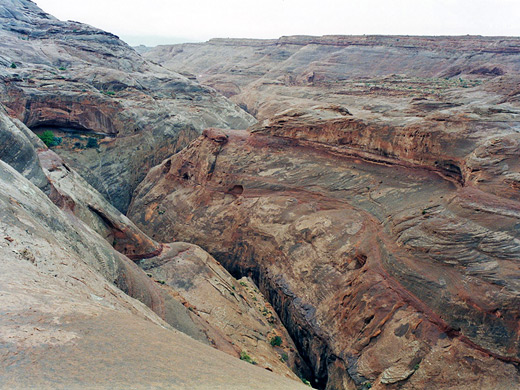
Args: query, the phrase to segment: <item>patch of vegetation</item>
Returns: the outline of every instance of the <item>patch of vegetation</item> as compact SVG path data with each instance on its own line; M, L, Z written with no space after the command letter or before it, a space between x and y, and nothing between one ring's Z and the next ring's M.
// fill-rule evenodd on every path
M370 389L372 388L372 384L369 382L367 381L363 383L363 387L362 388L363 390Z
M103 91L104 94L110 96L114 96L115 94L115 92L111 91Z
M238 282L240 283L240 285L245 287L248 285L244 282L242 281Z
M240 354L240 360L242 360L254 365L257 363L246 353L248 352L242 351Z
M51 147L59 145L62 141L62 137L55 137L53 132L49 130L47 130L37 136L45 143L46 147Z
M58 70L63 71L67 70L66 67L62 66L61 65L58 69Z
M281 346L282 344L282 339L279 335L275 336L270 339L270 343L273 347L276 346Z
M10 66L12 69L16 69L17 67L17 66L13 61Z
M283 352L281 356L280 357L280 361L284 363L288 361L288 357L287 353Z
M310 387L312 387L310 382L306 379L302 377L300 377L301 381L306 385Z
M99 146L97 138L89 137L87 141L86 147L89 148L95 148L99 147Z

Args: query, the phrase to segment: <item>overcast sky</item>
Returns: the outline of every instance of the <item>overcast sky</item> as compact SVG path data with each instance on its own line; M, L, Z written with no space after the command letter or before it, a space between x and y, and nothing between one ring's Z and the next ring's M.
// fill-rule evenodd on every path
M202 41L217 37L275 38L286 35L367 34L437 35L509 35L520 36L520 0L318 0L314 1L298 0L64 0L34 0L43 10L61 19L80 21L114 33L131 45L144 44L151 45L167 43Z

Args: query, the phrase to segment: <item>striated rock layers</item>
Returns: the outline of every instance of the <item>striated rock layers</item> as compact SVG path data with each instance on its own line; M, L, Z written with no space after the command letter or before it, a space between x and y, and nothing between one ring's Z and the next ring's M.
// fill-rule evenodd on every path
M463 126L450 145L445 131L431 142L419 131L407 133L405 145L398 130L359 129L351 118L330 118L322 123L312 116L288 115L252 132L211 129L187 148L153 169L139 187L128 216L155 239L169 241L174 238L200 244L236 276L251 276L271 302L312 368L317 387L331 389L379 388L506 389L520 385L517 365L520 357L518 338L520 245L518 227L520 205L516 188L507 178L517 175L518 138L508 122L509 130L497 128L494 142L486 139L464 158L451 154L473 123ZM511 164L502 176L493 174L511 159ZM429 155L422 150L428 142L438 148ZM345 138L350 142L335 142Z
M291 368L302 371L306 368L287 332L270 306L250 281L237 281L209 255L197 246L185 243L162 244L150 238L116 209L22 123L0 111L0 251L2 260L0 264L0 387L12 389L41 388L155 388L201 389L222 388L302 388ZM294 380L290 381L238 360L244 353L258 366ZM271 347L270 338L279 336L283 344L277 348ZM147 273L129 259L140 260ZM227 353L218 352L210 346Z
M201 245L236 276L249 275L268 296L312 370L315 386L328 389L508 389L520 386L519 365L520 187L520 122L520 38L451 37L328 37L285 37L278 40L212 40L203 44L160 46L143 54L173 69L184 69L197 75L199 81L214 86L261 120L247 131L208 130L190 146L153 169L138 188L127 215L157 240L183 239Z
M62 22L45 13L29 0L5 0L0 3L0 38L2 45L0 56L0 101L7 109L10 115L17 118L32 129L46 127L56 132L74 130L99 140L99 148L85 149L85 140L77 139L73 142L63 142L56 150L91 184L119 209L126 210L133 190L149 169L188 143L207 126L219 126L227 128L246 127L253 122L250 116L212 90L182 76L147 61L114 35L77 22Z
M387 122L407 123L435 113L438 117L463 104L469 104L463 112L470 117L483 111L492 117L500 113L487 110L490 103L494 105L501 100L518 102L520 62L520 38L467 36L458 37L370 36L326 36L322 37L294 36L270 40L213 39L205 43L157 46L142 54L146 58L177 71L189 72L202 84L212 86L249 111L259 119L266 119L290 107L305 108L320 104L343 105L357 117ZM490 83L487 88L476 93L473 87L494 79L501 83ZM497 95L502 95L504 99L497 99Z
M7 389L48 389L123 388L238 389L306 388L297 382L288 380L248 364L209 347L173 329L146 306L125 294L111 282L115 279L120 288L127 282L127 293L138 292L138 297L158 312L171 313L167 304L161 304L160 289L136 266L108 246L86 226L70 220L38 189L12 168L0 160L0 259L0 387Z
M321 389L510 389L520 387L519 281L520 241L520 122L520 40L516 38L448 37L285 37L278 40L213 40L207 43L160 47L146 51L147 61L115 36L80 23L58 21L27 0L5 0L0 3L0 253L0 382L10 388L128 387L292 389L303 385L266 371L297 379L291 368ZM50 151L35 134L51 129L56 145ZM238 361L238 356L265 369Z

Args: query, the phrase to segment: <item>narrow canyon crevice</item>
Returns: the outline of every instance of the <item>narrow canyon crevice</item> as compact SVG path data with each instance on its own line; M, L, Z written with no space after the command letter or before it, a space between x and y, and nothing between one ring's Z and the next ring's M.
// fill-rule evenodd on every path
M304 302L293 294L282 278L270 276L269 271L254 263L254 249L246 243L237 244L239 254L230 252L212 254L235 278L251 277L263 295L274 308L280 319L294 341L299 353L304 360L305 366L298 367L299 375L310 382L314 388L322 390L326 388L328 379L328 366L333 356L326 341L327 337L320 332L314 321L313 315L314 311L312 306ZM243 267L244 263L251 264L251 266Z

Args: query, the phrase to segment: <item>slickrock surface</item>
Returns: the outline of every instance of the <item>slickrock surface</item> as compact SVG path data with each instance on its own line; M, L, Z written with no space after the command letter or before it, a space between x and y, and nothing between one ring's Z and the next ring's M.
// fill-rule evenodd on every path
M50 127L58 133L64 128L84 131L84 138L69 143L64 142L57 150L82 176L120 210L126 210L133 190L149 169L188 143L207 126L219 126L227 128L241 128L253 124L253 118L233 104L220 96L213 90L147 61L114 35L81 23L60 21L39 9L33 2L25 0L1 0L0 5L0 39L2 47L0 54L0 102L6 106L10 115L16 117L32 129L42 126ZM84 149L87 137L97 137L101 146L97 149Z
M0 152L0 158L13 164L22 173L35 183L43 183L48 196L5 166L1 173L3 201L2 214L3 234L0 239L4 253L2 271L6 284L12 288L0 297L2 305L12 306L12 311L6 309L0 331L7 346L0 365L0 383L7 388L27 388L26 382L38 388L60 386L105 388L110 385L110 376L122 387L129 384L147 387L150 382L160 387L173 385L177 388L189 388L189 383L202 388L220 388L205 378L211 374L211 362L205 375L199 375L200 382L178 380L184 370L195 373L189 366L198 366L202 363L191 357L176 362L178 368L171 375L172 363L167 362L172 351L157 359L154 354L163 353L163 349L202 348L179 336L160 336L162 330L132 317L131 312L106 313L92 314L104 317L98 322L67 302L74 296L88 311L92 302L114 308L114 304L104 299L111 294L151 315L143 306L125 295L123 291L147 305L173 327L204 343L238 358L243 351L254 358L258 366L300 381L290 368L303 372L306 368L282 324L252 283L247 284L257 292L252 295L208 254L196 246L184 243L161 244L151 239L109 203L57 155L48 149L27 127L0 112L0 139L4 140L4 147ZM46 304L52 305L53 311L74 312L74 320L53 322L52 333L38 336L47 318L35 314ZM112 348L110 356L86 365L77 374L74 361L89 361L89 355L98 349L123 342L125 336L132 340L134 350ZM130 353L136 359L150 359L150 363L127 376L133 369L132 363L125 366L119 374L105 370L106 377L96 379L95 372L109 358L115 370L125 364L123 358ZM79 341L72 349L68 339L61 343L52 341L61 334L75 334ZM149 266L148 276L121 252L135 259L144 259ZM269 340L279 334L285 341L281 349L272 347ZM215 298L215 291L221 292L222 288L237 292L226 299ZM171 287L164 284L170 272L182 284ZM47 354L44 365L30 368L30 355L34 361ZM146 345L151 342L156 344L164 337L168 340L156 350ZM37 350L28 348L24 335L40 346ZM112 327L119 327L130 334L114 336ZM24 362L12 368L11 355ZM139 332L145 331L153 333L148 339L139 337ZM61 374L53 380L50 372L58 370ZM31 279L34 273L41 276L42 271L48 277ZM83 303L82 288L89 291ZM154 316L162 327L171 328ZM150 372L138 379L140 374L144 370ZM162 279L152 278L155 271ZM11 294L17 294L15 306ZM208 270L200 275L205 263ZM60 360L69 360L68 365L63 365ZM231 387L236 381L227 378ZM26 275L20 280L16 272ZM64 329L77 329L78 334ZM227 370L219 374L225 379ZM28 157L20 159L21 151Z
M520 387L520 162L520 38L371 36L284 37L277 40L212 40L206 43L140 48L144 58L114 35L80 23L58 21L27 0L0 0L0 369L0 388L79 388L280 389L304 388L291 368L322 390L509 389ZM51 129L62 143L49 150L35 134Z
M519 387L519 310L520 243L519 239L520 117L520 38L491 37L285 37L278 40L212 40L207 43L163 46L146 51L145 56L173 69L183 69L194 74L200 82L215 87L261 120L247 131L208 130L189 147L152 170L140 186L129 211L130 218L157 239L167 239L169 235L201 245L236 275L251 275L271 301L312 369L317 387L331 389L377 388L382 389L506 389ZM152 213L151 208L165 210L165 214Z
M93 243L84 241L83 227L73 228L44 194L6 164L0 160L0 344L0 389L147 389L151 388L184 389L301 389L308 388L295 381L288 380L224 354L172 329L154 313L142 304L126 295L103 277L99 269L104 261L110 259ZM111 264L107 261L104 265L110 269Z
M467 36L461 37L365 36L328 36L320 37L294 36L271 40L213 39L205 43L157 46L145 52L142 56L171 69L190 73L201 83L215 88L249 111L259 119L266 119L290 107L307 108L318 103L343 106L357 118L388 123L410 123L426 116L441 118L454 115L450 111L462 104L467 105L461 112L469 118L482 113L487 119L500 118L510 107L506 104L519 99L520 38ZM497 77L499 81L477 91L473 88ZM504 104L490 110L489 105Z
M332 389L355 389L371 384L373 388L506 389L520 385L517 366L520 356L518 337L519 300L518 269L519 256L518 223L520 205L511 190L502 197L487 192L463 178L464 186L452 169L442 170L396 158L388 159L344 145L306 140L324 133L311 121L306 129L300 122L296 136L277 137L268 126L255 132L210 129L187 148L152 170L140 186L129 210L129 217L157 240L168 241L173 237L199 244L236 275L250 275L272 303L314 372L317 386ZM357 132L345 125L334 130L347 136ZM292 129L288 117L283 129Z
M318 385L332 389L372 387L385 388L509 388L518 386L518 333L519 221L520 39L496 37L379 37L297 37L268 40L212 40L206 43L165 46L150 49L143 55L168 67L191 72L202 83L213 86L261 120L247 132L210 130L183 152L166 161L143 181L129 214L139 226L200 244L237 275L252 273L278 312L315 372ZM165 215L145 214L142 208L152 204L168 211Z
M308 372L308 368L300 357L293 342L270 304L266 302L254 283L244 278L237 282L214 258L197 246L181 242L164 245L163 251L159 256L137 262L145 272L179 297L190 311L195 313L217 330L210 330L207 335L213 345L217 348L237 357L247 354L253 363L272 371L299 380L289 367L305 376ZM271 341L277 336L281 338L281 346L271 345ZM213 336L212 332L221 334Z

